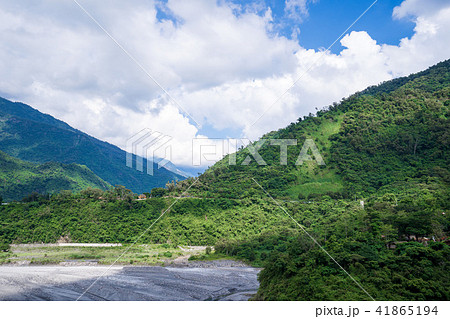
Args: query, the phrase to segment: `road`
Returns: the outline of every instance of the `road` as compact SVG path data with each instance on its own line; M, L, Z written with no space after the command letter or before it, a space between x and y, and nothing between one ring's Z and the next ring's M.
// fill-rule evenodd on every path
M258 269L247 267L190 268L113 266L80 300L128 300L132 301L147 300L248 300L258 289L257 273ZM0 300L75 300L100 276L107 270L109 266L54 266L0 266Z

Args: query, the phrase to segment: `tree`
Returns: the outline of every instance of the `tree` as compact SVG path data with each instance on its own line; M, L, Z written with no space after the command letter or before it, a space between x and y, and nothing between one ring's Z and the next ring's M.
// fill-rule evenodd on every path
M151 191L151 196L154 197L163 197L165 195L166 191L164 188L153 188Z
M166 183L166 187L169 192L173 192L171 191L175 190L176 186L176 183L173 181L168 182Z
M104 192L102 190L89 187L88 188L81 191L80 194L85 197L88 198L96 198L96 199L102 196Z
M26 196L22 199L22 202L33 202L38 201L39 195L37 192L32 192L32 193Z
M117 196L117 198L122 199L120 200L125 200L133 197L133 195L132 191L128 189L124 186L120 185L116 185L114 189L112 190L113 194Z

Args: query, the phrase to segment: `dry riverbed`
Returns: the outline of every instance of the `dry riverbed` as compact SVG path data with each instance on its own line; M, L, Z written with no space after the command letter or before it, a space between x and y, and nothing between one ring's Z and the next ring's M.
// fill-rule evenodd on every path
M191 255L204 256L205 248L197 246L169 247L165 245L143 245L134 247L113 267L108 267L127 247L108 247L66 247L42 245L32 246L14 246L12 252L1 257L3 265L0 266L0 300L76 300L96 279L100 278L83 296L80 300L247 300L258 290L257 276L259 269L249 267L241 262L230 260L204 260L188 261Z
M101 277L83 296L81 300L188 300L247 300L256 293L258 287L257 274L259 270L254 268L244 267L187 268L162 267L114 266L110 269L106 266L24 266L0 266L0 300L75 300L100 276L106 271L106 275Z

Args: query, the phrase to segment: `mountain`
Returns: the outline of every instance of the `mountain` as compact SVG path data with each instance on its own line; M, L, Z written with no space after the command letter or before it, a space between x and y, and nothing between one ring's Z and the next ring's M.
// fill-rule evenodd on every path
M262 229L268 224L261 223L261 234L241 240L229 238L216 242L215 251L251 262L263 268L259 276L260 286L255 300L449 300L450 296L450 104L450 60L446 60L422 72L374 86L298 120L285 128L267 134L251 145L255 148L266 140L258 152L268 165L257 165L254 159L249 163L244 161L250 153L249 146L236 153L236 165L230 165L228 156L208 170L189 191L194 196L238 198L246 206L255 203L274 214L287 212L284 217L285 228ZM326 165L319 165L318 161L308 159L301 165L295 165L303 144L306 139L313 140ZM270 145L270 139L297 139L298 146L288 146L287 165L280 165L280 146ZM278 207L271 207L262 201L271 199L261 189L258 184L277 200ZM243 214L236 214L236 218L245 218Z
M6 201L19 200L34 192L42 194L48 194L60 192L62 190L70 190L76 192L89 187L105 190L111 186L102 180L86 167L78 164L64 164L52 162L42 164L38 164L22 161L12 157L0 151L0 196Z
M274 196L294 200L327 195L336 198L362 196L372 194L379 191L398 190L425 181L447 186L450 181L450 60L446 60L420 73L386 82L357 93L304 118L300 118L285 128L267 134L251 145L255 148L260 142L265 144L257 151L268 165L258 165L252 156L250 164L243 161L250 155L250 148L246 147L236 153L236 165L228 165L230 156L225 157L200 176L199 181L189 192L198 196L238 198L246 198L262 191L253 178ZM325 165L319 165L312 155L312 161L306 161L301 165L295 165L304 143L308 138L313 141L324 161ZM297 146L288 146L287 165L280 165L280 146L270 144L270 139L297 139Z
M154 163L153 176L146 174L146 161L144 161L144 171L142 172L126 166L126 152L115 146L97 139L72 127L65 123L22 103L15 103L0 97L0 149L10 155L23 160L39 163L52 162L58 162L68 164L75 163L87 166L91 170L98 176L112 185L123 185L137 193L147 192L156 187L163 187L168 181L185 179L185 175L177 170L172 163L169 169L164 167L159 168Z

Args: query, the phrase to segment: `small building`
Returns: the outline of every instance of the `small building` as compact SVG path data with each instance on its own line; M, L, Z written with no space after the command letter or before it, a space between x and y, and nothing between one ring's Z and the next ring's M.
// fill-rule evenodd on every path
M145 194L140 194L138 197L139 200L143 200L147 199L147 198Z

